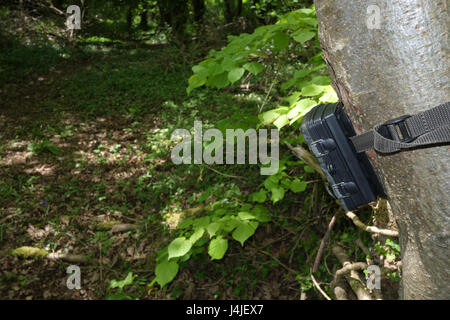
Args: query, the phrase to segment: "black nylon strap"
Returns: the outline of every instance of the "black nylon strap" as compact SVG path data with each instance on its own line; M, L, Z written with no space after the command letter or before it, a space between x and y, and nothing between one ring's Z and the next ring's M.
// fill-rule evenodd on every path
M355 148L357 153L373 149L381 153L391 153L399 151L402 149L407 149L430 144L446 143L450 142L450 102L448 102L413 116L405 116L388 121L384 124L378 125L372 130L361 135L350 138Z

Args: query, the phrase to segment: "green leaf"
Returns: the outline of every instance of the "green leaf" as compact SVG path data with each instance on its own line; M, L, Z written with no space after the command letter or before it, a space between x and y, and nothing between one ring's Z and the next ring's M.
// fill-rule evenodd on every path
M254 234L258 224L257 222L250 222L244 221L239 223L237 227L233 232L232 235L233 239L234 239L241 243L242 247L243 246L245 241Z
M239 211L238 216L241 220L250 220L255 219L255 217L252 213L248 212L240 212Z
M289 119L287 115L282 115L278 118L273 123L279 130L288 124L289 124Z
M189 239L189 240L193 246L201 237L202 237L205 231L205 229L203 228L199 228L193 233Z
M294 75L294 78L297 80L305 77L311 73L313 71L309 69L300 69L302 70L297 70Z
M205 84L206 82L206 78L204 77L199 76L198 74L193 74L189 79L189 85L195 88L199 87Z
M315 33L310 31L303 30L299 30L292 34L293 39L298 42L301 43L303 43L311 39L315 36Z
M211 79L211 85L219 89L221 89L225 87L230 83L228 79L228 72L224 72L220 74Z
M123 289L125 285L130 285L132 284L134 279L137 276L133 276L132 272L129 272L127 276L124 280L119 281L113 280L111 280L108 287L111 288L118 288Z
M221 67L226 71L230 71L236 68L236 63L231 57L227 56L226 56L222 62Z
M263 71L264 70L264 66L261 63L257 62L251 62L244 65L243 68L255 75L256 75Z
M206 228L209 224L211 222L211 218L209 216L205 216L194 220L193 224L192 224L194 228Z
M289 110L289 108L287 107L281 107L276 109L270 110L259 115L258 117L264 125L268 125L272 123L278 119L282 114L286 114Z
M305 181L301 181L297 178L295 178L292 182L290 186L291 191L295 193L297 193L302 192L306 190L307 184Z
M251 197L251 201L261 203L265 202L267 198L267 192L263 189L261 189L257 192L252 194Z
M302 89L301 94L304 96L315 96L319 95L325 90L327 86L324 86L312 84L307 86Z
M172 258L184 256L191 248L192 247L192 243L184 237L181 237L174 239L171 243L168 248L168 257L169 261Z
M331 85L330 85L325 88L324 93L320 98L319 101L322 102L326 102L331 103L338 102L338 98L336 93Z
M277 187L280 179L280 176L278 175L273 175L266 178L266 179L263 184L267 190L270 190Z
M219 232L220 228L221 230L222 224L218 222L213 222L207 227L207 231L210 236L211 237L215 236L218 230Z
M212 260L218 260L222 259L228 248L228 240L221 237L217 237L210 242L208 249L208 254L211 256Z
M290 37L285 33L280 31L275 34L273 38L274 42L274 51L280 51L284 49L289 45Z
M310 99L303 99L299 101L298 101L292 109L288 112L287 116L290 120L300 115L305 115L311 108L317 104L316 102Z
M155 279L161 287L162 288L168 283L169 283L174 279L178 272L179 268L178 264L176 262L172 261L164 261L164 262L157 264L155 270L156 279Z
M268 209L264 206L260 205L256 205L252 212L255 216L257 220L264 223L264 222L268 222L272 220L271 219Z
M232 70L228 73L228 80L232 83L233 83L241 79L245 72L245 69L241 68L236 68Z
M275 203L283 199L284 197L285 191L283 187L276 187L269 190L272 192L271 200Z

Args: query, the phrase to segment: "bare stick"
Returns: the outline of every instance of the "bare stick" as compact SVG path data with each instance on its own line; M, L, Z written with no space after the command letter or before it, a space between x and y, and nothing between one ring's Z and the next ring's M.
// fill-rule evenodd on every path
M366 289L364 285L359 277L357 270L359 270L365 266L368 266L364 263L351 263L349 258L344 249L336 245L332 250L335 255L344 267L337 271L334 279L332 284L339 283L341 277L344 276L348 283L359 300L374 300L370 294Z
M364 230L371 233L382 235L390 237L398 237L399 235L397 231L390 230L386 229L380 229L374 226L368 226L363 223L353 212L349 211L347 213L346 211L346 216L352 220L355 225L363 230Z
M326 243L328 239L332 229L336 221L337 216L340 212L342 210L339 210L332 218L328 226L328 228L320 244L320 246L317 254L315 260L313 267L312 272L313 273L317 272L320 262L325 248Z
M308 165L321 175L322 179L326 181L326 177L317 161L313 155L303 147L299 146L294 147L287 142L285 142L286 146L293 152L295 156L302 160Z
M245 177L232 175L226 174L219 171L207 165L205 165L203 166L210 170L225 177L232 178L241 179L245 179Z
M319 284L314 277L312 273L310 275L314 285L321 294L328 300L332 300L321 288Z

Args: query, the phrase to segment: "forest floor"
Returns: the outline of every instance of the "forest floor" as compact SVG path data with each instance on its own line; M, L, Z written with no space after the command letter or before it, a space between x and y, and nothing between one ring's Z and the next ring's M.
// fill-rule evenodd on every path
M270 211L272 222L261 226L243 247L236 241L232 241L225 258L212 262L205 251L184 263L176 279L163 289L152 283L157 252L169 243L186 209L199 208L214 201L237 202L257 190L264 180L257 165L212 166L204 165L174 165L170 157L172 147L171 134L177 128L192 130L195 121L200 121L208 128L239 122L254 122L265 93L224 90L199 89L190 96L186 95L187 82L194 62L172 47L165 45L141 46L132 44L116 47L104 43L88 45L78 52L62 52L63 59L54 59L56 52L17 46L13 59L0 56L0 61L11 59L13 63L0 77L0 298L15 299L311 299L323 298L314 288L309 274L322 237L326 232L330 218L338 209L313 173L306 173L309 182L308 192L300 196L291 194ZM60 260L18 258L10 254L11 250L24 246L88 257L88 262L77 262L81 269L81 290L70 290L67 286L67 267L71 264ZM329 242L339 241L355 261L364 261L366 254L354 245L357 238L368 244L372 241L367 233L356 229L349 219L339 217L339 233L331 235ZM327 291L338 264L335 257L327 252L319 269L318 279ZM359 212L360 219L368 224L373 219L370 209ZM138 229L120 231L111 226L140 225ZM288 159L290 151L282 149ZM7 76L14 73L12 80Z
M252 299L299 299L302 283L276 262L283 257L292 268L306 257L294 249L299 241L300 229L271 225L260 229L252 241L255 247L242 249L236 241L222 262L209 263L207 254L197 261L190 262L167 289L161 290L156 286L148 287L153 277L156 253L170 240L171 217L184 209L196 206L198 197L209 188L222 195L231 190L244 193L260 180L257 167L239 166L219 168L223 176L203 165L175 166L170 159L170 135L174 128L192 128L194 120L201 120L208 126L235 114L255 113L257 101L234 94L205 91L186 99L185 86L190 70L174 49L158 46L153 49L130 49L109 54L97 53L83 59L57 64L52 71L35 73L18 81L5 84L1 89L0 132L0 202L1 214L0 245L3 253L24 246L36 247L52 252L67 252L91 257L89 264L81 264L82 290L69 290L66 285L68 263L48 260L23 259L6 255L0 259L0 297L12 299L74 299L129 298L152 299L156 298L211 299L247 298ZM144 222L142 230L112 233L106 223L133 223L137 221ZM124 280L131 271L134 279L118 297L117 290L108 287L112 280ZM282 219L296 221L298 212L292 212ZM317 219L310 219L309 223L317 223ZM257 242L268 244L261 247Z

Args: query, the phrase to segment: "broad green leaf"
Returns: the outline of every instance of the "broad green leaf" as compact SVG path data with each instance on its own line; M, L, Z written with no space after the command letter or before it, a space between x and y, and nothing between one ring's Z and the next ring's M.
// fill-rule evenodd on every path
M318 22L316 18L302 18L298 19L298 22L301 23L314 27L317 27Z
M222 224L218 222L213 222L207 227L207 231L210 237L212 237L216 235L217 231L221 230Z
M129 272L127 276L124 280L119 281L115 280L111 280L111 281L109 284L109 288L118 288L123 289L126 285L130 285L132 284L134 279L137 276L133 276L132 272Z
M301 95L301 92L296 91L294 92L289 96L282 99L286 101L290 104L289 105L295 104L294 103L299 99Z
M320 97L319 101L322 102L327 102L331 103L338 102L338 98L336 93L331 85L329 87L328 85L324 91L324 94Z
M264 206L260 205L256 205L252 212L255 216L257 220L264 223L264 222L268 222L272 220L271 219L268 209Z
M282 82L281 88L282 90L286 90L290 88L296 83L296 79L294 78L292 78L287 81L283 83Z
M303 9L299 9L293 12L297 12L306 14L310 14L314 12L314 10L313 9L305 8L301 8Z
M208 253L212 259L213 260L218 260L222 259L228 248L228 240L221 237L217 237L210 242L208 249Z
M275 203L283 199L284 197L285 191L283 187L276 187L269 190L272 192L271 200Z
M193 67L192 66L192 71L196 74L201 78L206 78L208 76L209 72L208 68L207 68L204 66L197 65Z
M289 110L289 108L287 107L282 107L272 110L270 110L259 115L258 117L264 125L268 125L272 123L279 118L282 114L286 114Z
M273 38L274 42L274 50L276 51L280 51L286 48L289 44L290 37L285 33L280 31L275 34Z
M207 70L209 76L213 76L221 73L224 71L221 65L214 61L210 60L206 60L197 65L200 66ZM194 69L198 66L196 66L192 68L195 73L196 71L194 70L199 70L202 73L201 69Z
M201 237L202 237L205 231L205 229L203 228L199 228L193 233L189 239L189 240L193 246Z
M238 217L242 220L251 220L256 218L252 213L243 211L238 213Z
M168 248L168 257L169 261L172 258L184 256L191 248L192 247L192 243L184 237L181 237L174 239L171 243Z
M279 130L288 124L289 124L289 119L287 115L282 115L278 118L273 123Z
M178 264L174 261L164 261L164 262L157 264L155 270L156 279L155 279L161 287L162 288L168 283L169 283L174 279L178 272L179 268Z
M232 83L233 83L241 79L245 72L245 69L241 68L236 68L232 70L228 73L228 80Z
M193 224L194 220L191 216L190 218L187 218L183 220L180 224L178 224L177 228L180 229L185 229L189 227Z
M238 222L235 217L226 216L226 217L221 218L218 222L222 223L222 227L225 232L230 232L236 228Z
M297 193L302 192L306 190L307 184L305 181L301 181L297 178L295 178L292 182L290 186L291 191L295 193Z
M264 66L261 63L257 62L251 62L244 65L243 68L247 70L253 74L257 75L258 74L264 70Z
M242 247L243 246L245 241L254 234L258 224L257 222L248 222L244 221L239 223L237 227L233 232L232 235L233 239L234 239L241 243Z
M318 75L320 76L315 76L311 79L311 83L313 84L320 85L330 86L331 82L331 80L329 76L324 76Z
M236 68L236 63L231 57L227 56L226 56L222 62L221 67L226 71L230 71Z
M267 197L267 192L263 189L261 189L257 192L252 194L251 196L251 200L254 202L262 203L266 201Z
M273 175L266 178L266 179L263 184L267 190L270 190L277 187L280 179L280 176L278 175Z
M325 90L327 86L324 86L312 84L307 86L302 89L301 94L304 96L315 96L319 95Z
M300 30L292 34L293 39L298 42L301 43L303 43L311 39L315 36L315 33L310 31L302 30Z
M194 228L206 228L209 224L211 222L211 218L209 216L205 216L194 220L193 225Z
M290 119L292 119L298 116L298 115L302 115L302 116L308 112L311 108L311 107L316 105L317 103L314 101L310 99L303 99L299 101L295 104L295 105L289 112L286 116Z
M201 86L206 83L206 78L204 77L199 76L198 74L193 74L189 79L189 85L194 87L195 88Z
M302 70L298 70L294 73L294 77L295 79L299 79L303 78L312 72L312 70L308 69L300 69Z
M228 72L224 72L218 75L217 75L211 79L211 85L219 89L221 89L225 87L230 83L228 79Z

